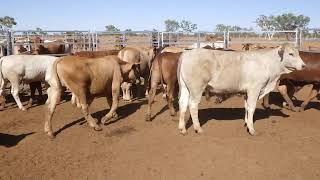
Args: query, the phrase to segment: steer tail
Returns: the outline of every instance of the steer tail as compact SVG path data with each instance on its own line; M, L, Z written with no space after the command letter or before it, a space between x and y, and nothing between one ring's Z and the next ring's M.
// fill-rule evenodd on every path
M62 59L60 58L56 60L53 65L52 70L52 78L50 83L51 83L50 85L52 90L54 89L59 91L59 95L60 94L62 89L62 85L60 81L60 79L57 72L57 66L59 62ZM57 103L61 102L60 101L61 96L60 95L56 98L58 98Z
M3 85L4 87L4 80L2 72L2 64L3 58L0 58L0 96L1 96L3 92L2 92L4 88Z
M163 86L164 84L163 76L162 69L162 59L159 55L158 58L156 60L158 63L160 76L161 88L162 92L166 94L166 92Z

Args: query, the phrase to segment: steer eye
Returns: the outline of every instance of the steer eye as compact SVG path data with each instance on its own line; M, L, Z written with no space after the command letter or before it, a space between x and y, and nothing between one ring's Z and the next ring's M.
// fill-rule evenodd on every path
M293 53L289 53L290 56L294 56L294 54Z

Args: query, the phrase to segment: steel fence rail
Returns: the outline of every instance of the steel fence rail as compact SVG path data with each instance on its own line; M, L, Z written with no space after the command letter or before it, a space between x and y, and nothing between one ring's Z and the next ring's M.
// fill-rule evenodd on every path
M84 50L94 51L107 49L111 47L121 46L124 47L129 45L140 46L151 46L155 47L172 46L188 46L192 45L199 48L201 43L214 42L217 38L220 43L223 43L224 49L228 49L234 45L239 44L244 44L248 43L255 44L273 44L290 43L295 45L301 49L308 47L312 47L314 42L320 42L320 29L314 29L298 30L283 31L226 31L222 32L208 31L199 31L190 33L182 32L141 31L118 31L110 32L104 31L74 30L43 30L39 31L35 30L22 30L0 31L0 44L3 52L5 48L8 54L13 54L15 46L25 45L30 52L31 50L31 45L37 45L60 44L73 44L73 51ZM61 42L47 42L35 43L30 41L34 37L38 37L49 40L60 39L64 40Z

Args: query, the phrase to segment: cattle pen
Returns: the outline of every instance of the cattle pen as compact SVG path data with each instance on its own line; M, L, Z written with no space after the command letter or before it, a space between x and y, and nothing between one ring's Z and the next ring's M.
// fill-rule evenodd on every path
M5 54L15 54L15 49L19 46L24 46L30 53L32 45L65 44L72 45L72 52L83 51L97 51L124 47L129 46L161 47L168 46L174 46L186 48L191 48L200 47L202 43L218 43L220 48L227 49L234 49L241 50L241 46L244 44L257 44L260 46L273 46L285 43L293 44L301 50L317 51L320 49L320 45L319 29L308 29L310 30L278 31L231 31L217 32L201 31L189 33L183 32L171 32L149 31L118 31L114 32L100 31L86 31L54 30L43 30L39 31L35 30L22 30L0 31L0 39L1 55L6 50ZM39 37L45 41L42 42L34 42L31 40L35 37Z
M34 75L34 79L43 74L39 67L53 67L43 64L44 60L37 61L27 68L20 68L30 62L31 55L6 56L1 58L0 84L3 77L15 77L12 72L19 71L19 78L14 78L16 83L21 83L16 94L21 100L22 105L28 109L24 111L19 109L14 96L9 95L10 91L9 86L5 89L4 106L0 95L0 179L135 179L139 180L188 179L210 180L215 179L236 179L240 180L255 179L263 180L276 179L295 179L318 180L320 176L320 156L318 152L320 147L319 121L320 111L319 97L306 105L303 112L294 112L285 106L281 94L276 90L270 93L270 103L267 109L262 100L258 100L253 118L256 131L255 136L250 136L246 130L244 101L248 95L236 94L230 97L227 93L226 98L217 96L211 102L201 93L198 113L200 126L204 129L204 133L195 133L191 118L186 119L186 134L180 135L178 129L178 109L171 110L177 105L177 93L172 92L167 79L175 80L177 64L172 64L174 54L175 62L179 62L181 53L165 52L162 60L157 59L160 55L155 51L171 45L172 49L187 50L183 54L197 50L226 54L253 54L259 52L227 52L223 50L245 51L243 44L254 44L261 48L273 47L278 49L270 49L277 58L266 60L266 64L277 64L286 60L280 59L281 48L275 46L285 43L297 51L292 45L313 54L320 49L320 37L313 31L227 31L221 32L209 31L187 32L127 31L108 32L104 31L71 31L62 29L37 31L21 30L4 31L0 33L1 56L14 54L23 49L25 54L33 53L37 47L43 46L68 47L71 53L49 54L53 56L67 56L60 58L45 56L50 59L59 59L53 68L52 85L50 91L45 84L38 81L40 87L36 91L48 90L43 96L32 91L31 84L22 84L27 71ZM113 74L110 67L117 67L123 74L140 75L135 81L141 81L141 62L128 64L122 61L123 69L114 61L113 65L107 64L105 56L99 60L78 54L118 55L127 49L135 49L132 54L136 55L137 49L142 49L136 57L141 58L142 52L149 55L144 62L153 61L149 73L157 78L166 77L163 82L159 79L154 81L150 75L150 81L155 90L149 89L149 96L144 96L144 91L138 95L147 78L143 76L143 83L132 84L132 101L126 101L109 83L107 86L113 94L118 94L117 112L108 114L112 108L109 97L104 96L89 100L85 116L84 114L86 103L78 105L88 97L86 90L97 85L104 84L101 80ZM50 98L52 104L58 104L52 117L52 129L49 135L47 129L48 106L45 97L59 96L66 82L76 85L61 93L61 102L56 103ZM206 62L189 67L190 76L195 78L194 82L206 82L200 77L208 66ZM294 95L294 105L303 104L302 100L309 96L314 88L308 85ZM267 68L260 66L240 68L245 70L249 77L259 77ZM237 68L233 68L219 81L226 85L230 79L241 76ZM204 50L199 48L208 45L218 47L218 51ZM14 57L21 57L22 61L3 67L4 58L7 64L14 62ZM119 75L114 78L119 89L122 85L118 82L127 79ZM123 73L125 68L134 67L136 71L129 73ZM85 119L89 117L99 125L94 127ZM152 103L149 98L153 97L152 112L148 113L148 105ZM243 59L233 56L229 64ZM157 91L161 82L168 86L161 86L162 92ZM112 119L104 121L107 113ZM167 66L160 67L161 63L167 62ZM70 63L63 64L68 57ZM90 86L91 81L98 82ZM199 62L198 58L192 62ZM82 110L75 108L82 106ZM225 67L215 69L228 69ZM253 58L251 62L258 60Z

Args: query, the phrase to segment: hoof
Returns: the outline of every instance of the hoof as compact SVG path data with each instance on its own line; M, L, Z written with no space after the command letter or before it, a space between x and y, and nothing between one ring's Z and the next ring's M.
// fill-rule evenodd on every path
M180 134L185 135L186 135L186 132L187 134L185 127L184 129L180 129Z
M23 111L27 111L28 110L24 107L20 109Z
M50 139L55 139L55 135L51 132L48 132L47 134Z
M299 108L299 112L301 112L305 111L305 106L303 105Z
M255 130L253 129L248 129L249 134L253 136L257 135L256 134Z
M295 112L299 112L301 108L295 107L291 107L290 109Z
M151 114L145 114L145 121L151 121Z
M201 127L200 127L196 129L195 128L195 132L198 134L203 134L203 131Z
M95 131L102 131L102 127L98 125L97 124L94 128Z
M101 120L101 124L103 124L103 125L107 123L111 118L111 117L104 116Z
M175 122L177 122L179 119L175 116L171 116L171 120Z

